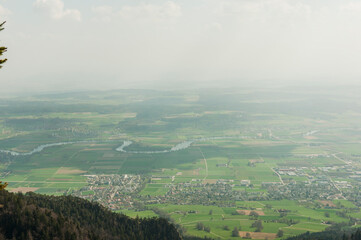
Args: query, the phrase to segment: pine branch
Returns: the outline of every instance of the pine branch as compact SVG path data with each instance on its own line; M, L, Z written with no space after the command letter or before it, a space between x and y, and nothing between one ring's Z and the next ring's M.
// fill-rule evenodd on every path
M2 56L5 51L6 53L7 49L6 47L0 47L0 56ZM7 61L7 59L0 59L0 70L2 67L1 65ZM2 31L4 29L3 26L6 22L5 20L4 22L0 24L0 31Z
M1 27L7 22L5 20L4 22L0 24L0 31L1 31L5 28Z

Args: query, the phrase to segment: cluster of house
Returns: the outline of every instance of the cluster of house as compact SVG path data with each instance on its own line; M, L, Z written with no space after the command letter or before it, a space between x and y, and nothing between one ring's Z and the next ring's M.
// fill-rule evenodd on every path
M111 175L86 175L88 185L78 190L73 190L71 193L72 195L84 198L92 201L96 201L107 207L111 209L116 210L124 208L132 208L134 203L133 195L141 190L143 186L144 182L144 178L139 175L132 175L128 174L120 175L113 174Z

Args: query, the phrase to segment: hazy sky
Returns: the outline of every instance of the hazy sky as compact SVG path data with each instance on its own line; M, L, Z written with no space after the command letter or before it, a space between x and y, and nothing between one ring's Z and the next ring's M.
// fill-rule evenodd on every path
M255 81L313 82L318 81L361 82L361 0L181 0L168 1L154 0L0 0L0 21L7 20L6 29L0 33L0 44L8 46L9 50L6 56L9 60L0 72L0 92L47 90L103 89L141 86L150 87L160 82L168 86L213 83Z

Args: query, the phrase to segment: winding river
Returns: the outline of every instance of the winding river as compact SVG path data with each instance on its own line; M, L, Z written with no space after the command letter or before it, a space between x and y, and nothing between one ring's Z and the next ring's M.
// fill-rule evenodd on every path
M129 140L125 140L122 145L115 149L116 151L121 152L127 153L144 154L148 154L165 153L174 152L186 149L190 147L193 143L212 140L223 139L234 138L236 137L230 137L224 136L222 137L215 137L203 138L191 140L184 141L176 145L169 149L153 151L127 151L125 148L131 145L133 142ZM44 144L39 146L32 150L33 151L22 153L24 152L19 152L8 150L1 150L0 148L0 153L8 153L14 156L28 156L42 151L46 148L57 146L67 145L77 143L81 143L90 142L92 141L77 141L75 142L64 142L54 143Z
M190 147L193 143L205 141L221 139L233 138L235 137L228 137L224 136L222 137L213 137L196 139L192 140L188 140L180 143L176 145L169 149L153 151L128 151L124 149L129 146L133 143L133 142L129 140L124 141L122 145L117 148L116 147L116 151L128 153L143 154L148 154L165 153L174 152L186 149Z
M75 142L61 142L57 143L53 143L41 145L32 150L32 151L24 153L18 152L7 150L0 150L0 152L5 153L9 153L14 156L28 156L42 151L46 148L52 147L54 146L58 146L72 144L77 143Z

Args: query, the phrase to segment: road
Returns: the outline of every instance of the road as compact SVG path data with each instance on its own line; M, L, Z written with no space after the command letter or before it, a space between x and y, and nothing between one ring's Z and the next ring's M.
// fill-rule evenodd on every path
M276 171L271 167L270 167L268 163L266 163L269 168L276 174L278 175L279 179L283 186L284 184L285 186L285 184L282 178L278 172ZM260 156L258 157L264 162L265 162L263 158Z
M348 162L339 157L335 154L332 154L333 157L343 162L347 165L350 165L350 162Z
M285 184L282 179L281 175L271 167L270 168L274 173L278 175L279 179L282 184L282 185L286 185Z
M201 153L203 157L205 163L206 173L206 174L203 180L207 180L206 179L208 176L208 169L207 160L204 155L200 148L199 149L199 150Z

